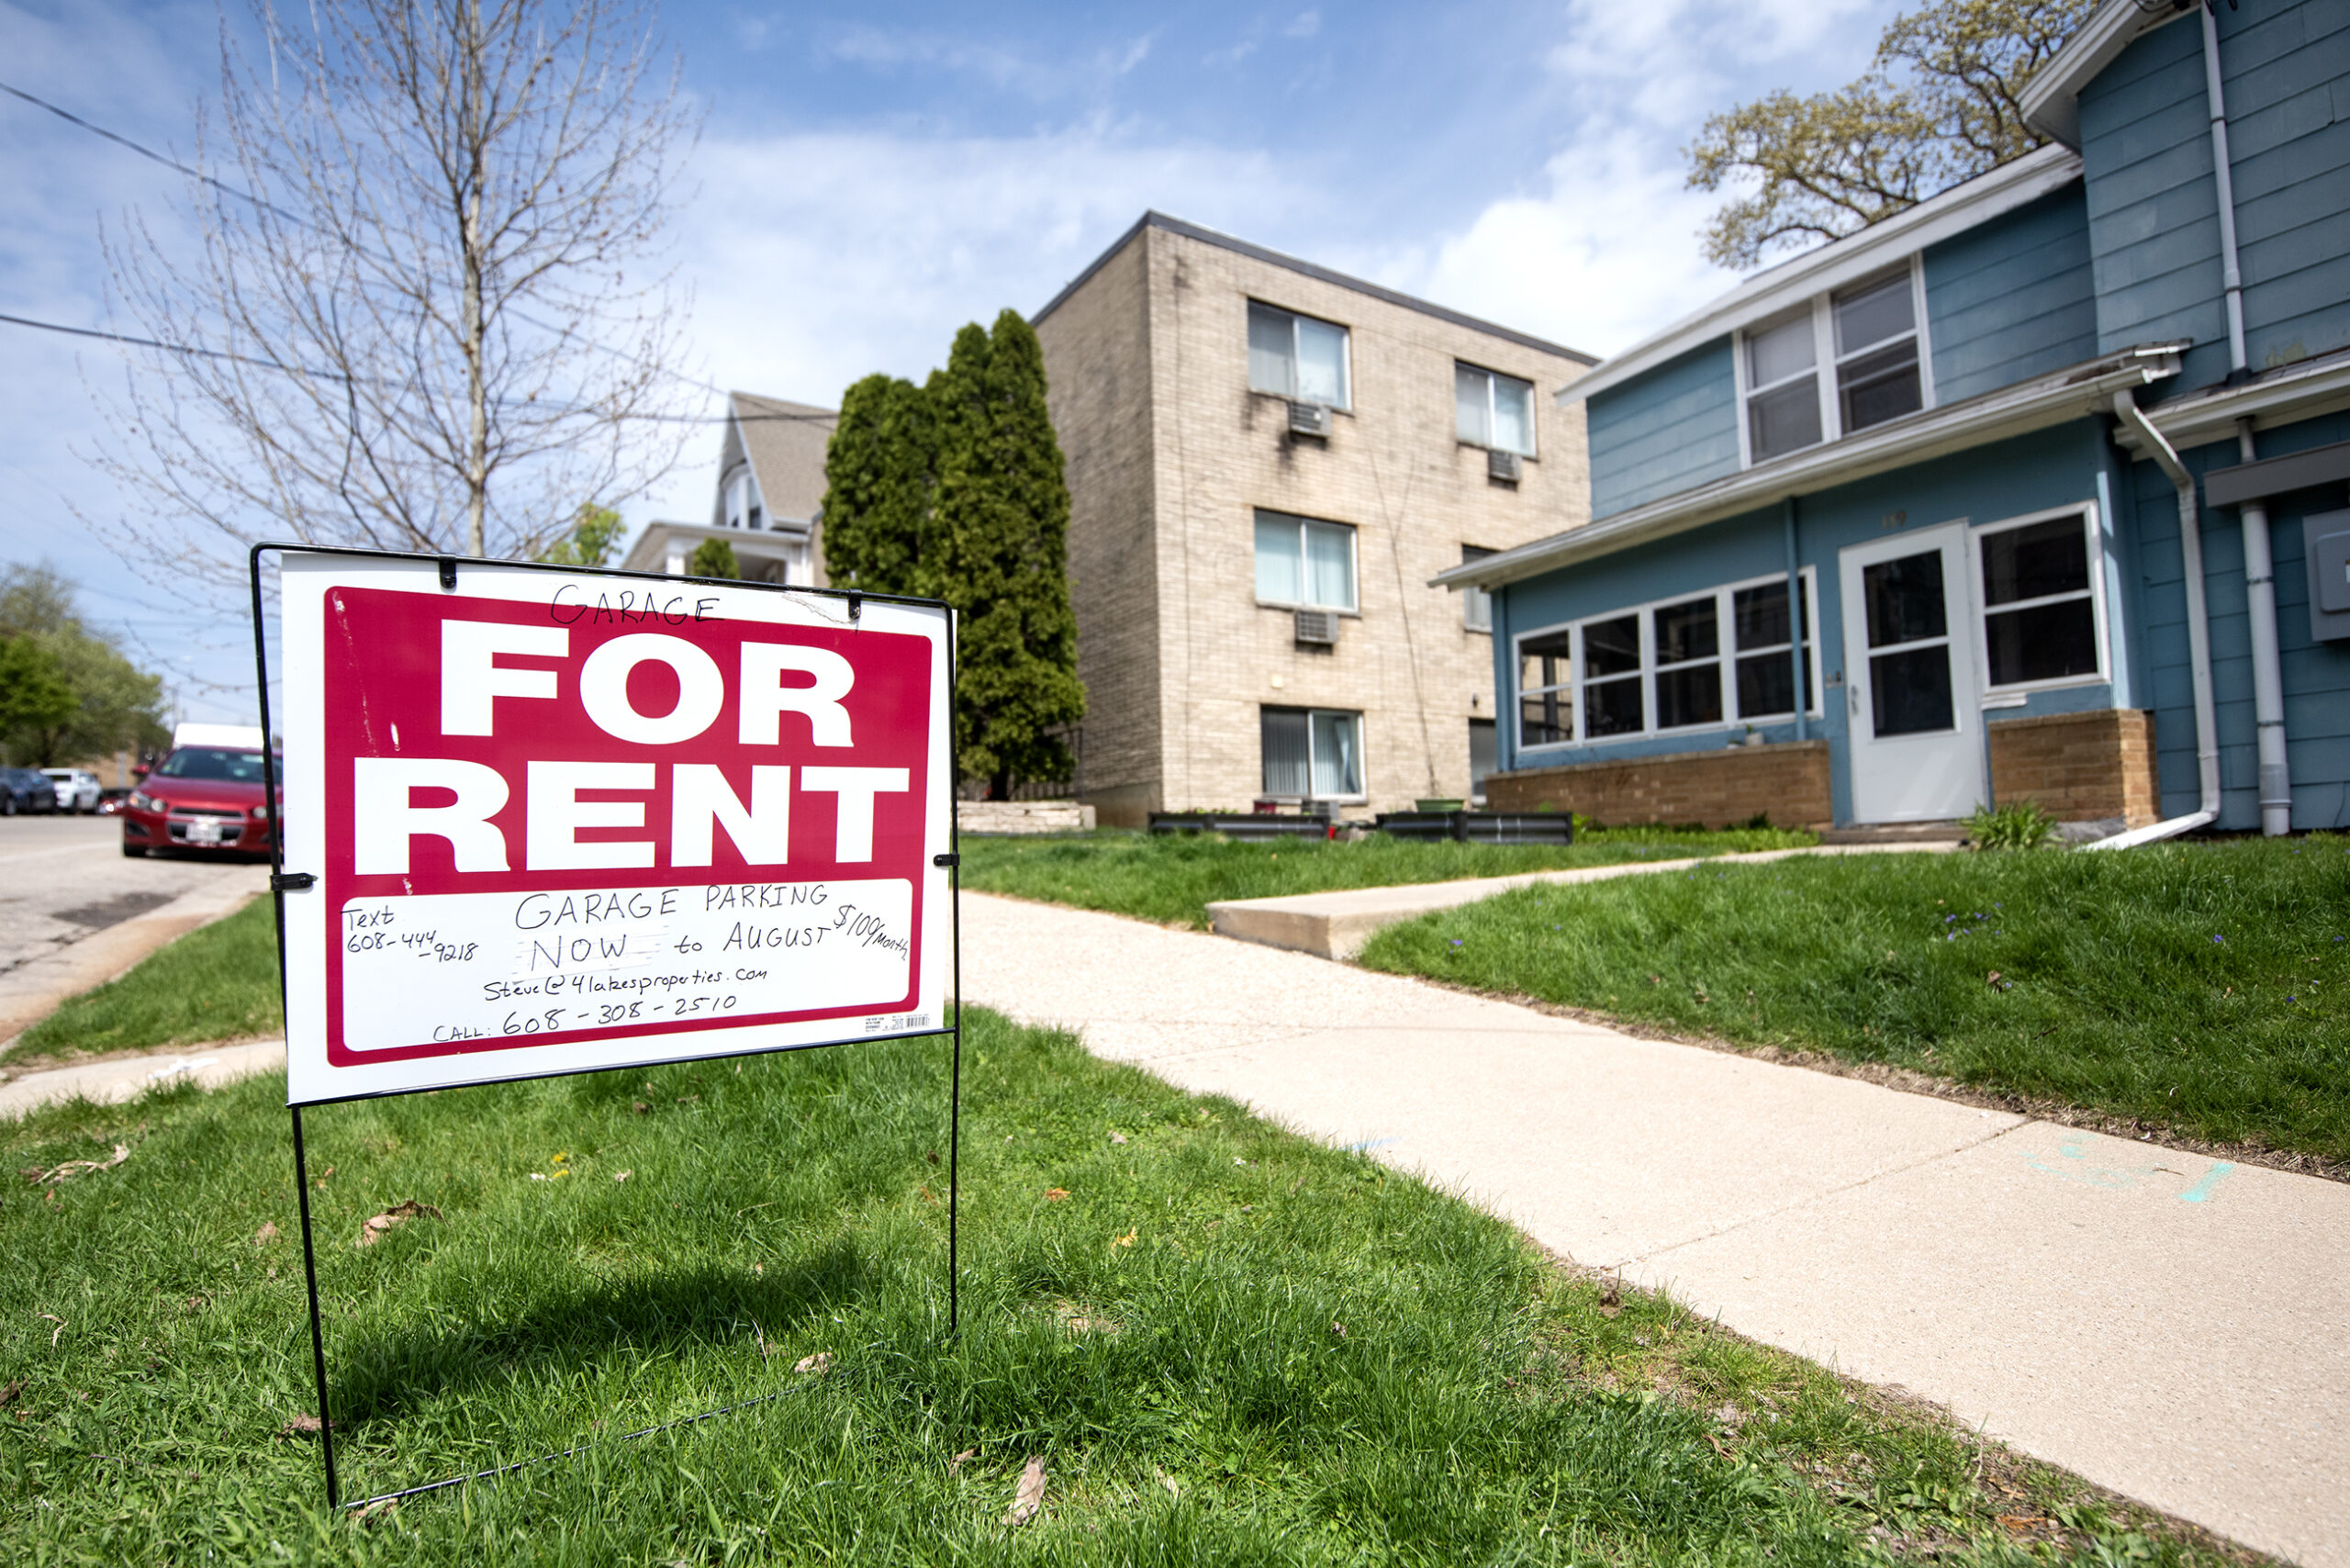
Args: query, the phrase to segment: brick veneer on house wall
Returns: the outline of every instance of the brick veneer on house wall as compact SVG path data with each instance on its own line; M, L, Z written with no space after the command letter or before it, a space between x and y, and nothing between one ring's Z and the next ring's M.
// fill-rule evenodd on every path
M1488 806L1496 811L1572 810L1603 823L1665 823L1720 826L1745 822L1761 812L1783 826L1827 826L1832 818L1828 743L1816 740L1762 746L1741 746L1494 774L1487 779Z
M2106 709L2080 712L1991 721L1988 734L1994 797L2001 805L2033 801L2061 822L2122 818L2129 826L2145 825L2158 819L2153 765L2154 716L2146 711Z

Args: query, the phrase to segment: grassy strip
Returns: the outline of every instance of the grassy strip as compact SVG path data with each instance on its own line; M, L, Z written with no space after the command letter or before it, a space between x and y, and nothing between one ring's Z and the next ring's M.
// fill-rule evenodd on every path
M965 887L1206 929L1209 902L1513 875L1532 871L1799 846L1817 842L1809 833L1773 829L1727 830L1634 828L1587 830L1572 846L1507 846L1404 841L1377 833L1353 842L1300 840L1246 844L1214 835L1152 835L1126 831L1050 837L968 836L961 841Z
M1612 1299L1539 1257L1504 1225L1408 1179L1087 1056L1070 1038L975 1015L966 1056L963 1335L944 1338L944 1045L895 1043L325 1107L308 1118L337 1414L353 1495L604 1438L580 1457L351 1521L322 1515L312 1441L273 1435L314 1406L280 1085L50 1112L10 1131L7 1164L37 1168L131 1146L114 1169L0 1193L0 1355L23 1385L0 1432L0 1555L9 1560L503 1562L990 1562L1829 1563L1932 1548L1947 1562L2220 1562L2232 1555L1930 1417L1854 1394L1807 1362L1731 1338L1656 1298ZM779 1390L774 1402L623 1446L612 1434ZM1046 1473L1041 1513L1017 1530L1002 1522L1030 1459ZM408 1199L433 1205L361 1249L363 1221Z
M283 1029L273 907L270 899L261 897L235 913L189 933L151 955L124 976L73 998L21 1036L6 1058L13 1064L28 1058L148 1048L276 1034Z
M1579 1007L1735 1042L1814 1048L1851 1061L1894 1063L1990 1091L2056 1100L2193 1137L2350 1161L2350 839L2315 835L2306 840L2174 845L2118 853L1972 854L1819 857L1517 892L1382 931L1360 957L1365 965Z

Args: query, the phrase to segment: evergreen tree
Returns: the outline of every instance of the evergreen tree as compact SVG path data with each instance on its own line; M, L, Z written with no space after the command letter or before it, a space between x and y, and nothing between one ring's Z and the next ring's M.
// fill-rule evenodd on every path
M1016 778L1064 778L1070 767L1068 748L1051 731L1082 718L1085 694L1075 671L1076 629L1065 573L1069 505L1063 459L1047 411L1042 352L1033 328L1015 311L1004 309L990 332L972 323L958 331L946 370L934 374L926 389L937 431L932 539L921 572L930 591L954 604L959 615L957 729L962 771L989 780L990 797L1003 800Z
M687 576L698 577L736 579L742 576L738 560L729 543L725 539L711 538L701 542L693 552L687 564Z
M848 387L826 452L827 491L822 508L825 566L832 586L879 592L934 597L938 552L933 541L932 495L936 453L935 411L923 389L903 379L875 374Z
M617 549L625 528L618 511L591 503L581 506L576 514L574 527L565 536L546 547L536 558L543 563L586 567L602 567Z

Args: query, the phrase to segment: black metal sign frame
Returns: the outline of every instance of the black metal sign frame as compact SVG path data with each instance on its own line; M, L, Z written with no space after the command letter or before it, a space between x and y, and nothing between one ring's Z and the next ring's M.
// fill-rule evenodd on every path
M342 556L366 561L432 564L443 588L454 588L460 568L487 566L665 584L704 581L723 588L843 600L854 623L867 600L947 610L948 851L933 861L949 871L949 914L952 935L952 1023L945 1027L819 1044L761 1047L713 1054L699 1059L719 1060L890 1040L944 1038L950 1042L947 1227L948 1335L958 1332L959 1089L963 1038L959 902L959 828L955 800L961 775L952 712L957 673L952 607L942 600L852 590L675 577L655 573L267 541L251 547L249 561L257 685L282 1009L285 1002L285 894L315 886L314 875L285 869L271 709L263 566L265 554ZM355 1510L487 1479L585 1451L586 1444L481 1471L470 1472L345 1503L341 1499L324 1348L301 1103L289 1104L322 1462L328 1507ZM612 1440L625 1442L781 1398L781 1391L625 1433ZM640 1069L616 1066L516 1076L502 1082ZM341 1103L424 1092L403 1090L352 1095L311 1104Z

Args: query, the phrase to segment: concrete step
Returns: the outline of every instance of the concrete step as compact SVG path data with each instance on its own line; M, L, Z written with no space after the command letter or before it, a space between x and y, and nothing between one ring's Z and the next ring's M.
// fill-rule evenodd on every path
M1940 821L1912 823L1875 824L1822 830L1819 835L1822 846L1914 846L1925 844L1958 844L1967 836L1964 823L1955 821Z
M1958 839L1913 836L1902 840L1700 857L1682 857L1523 874L1515 876L1212 902L1206 906L1216 935L1336 959L1351 958L1383 925L1475 902L1527 885L1575 883L1684 869L1711 863L1751 863L1807 855L1900 851L1943 852L1958 848Z

